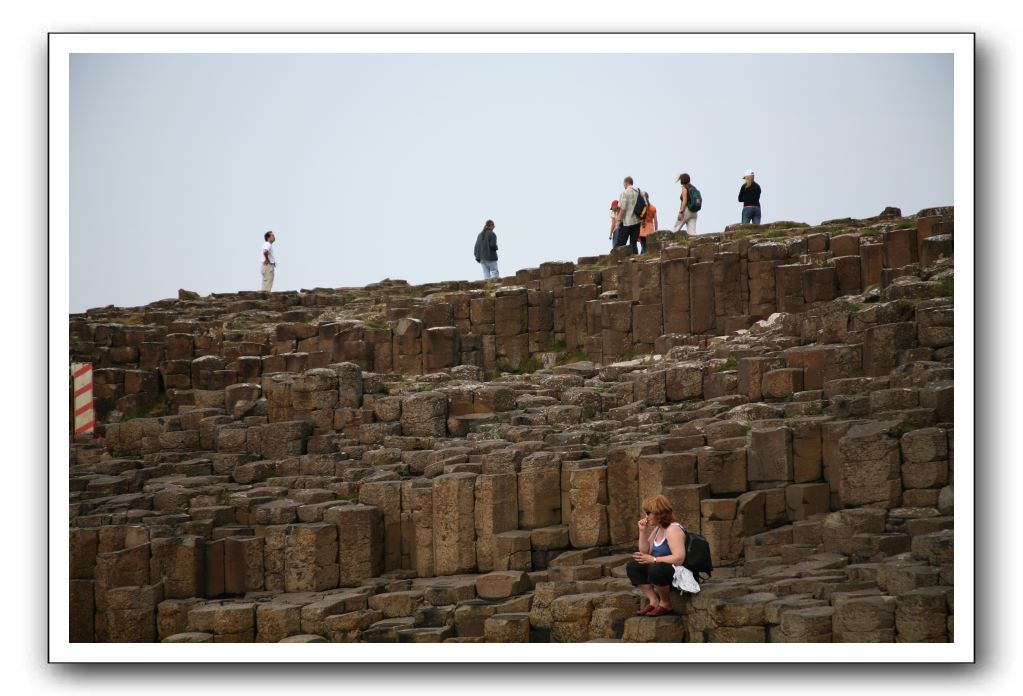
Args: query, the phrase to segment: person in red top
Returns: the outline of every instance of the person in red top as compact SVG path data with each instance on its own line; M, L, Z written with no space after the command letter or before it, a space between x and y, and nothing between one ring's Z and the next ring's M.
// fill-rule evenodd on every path
M642 193L646 201L647 205L647 211L645 216L642 221L639 235L640 237L641 253L646 253L647 247L647 235L658 230L657 211L656 207L650 201L649 194L645 192Z

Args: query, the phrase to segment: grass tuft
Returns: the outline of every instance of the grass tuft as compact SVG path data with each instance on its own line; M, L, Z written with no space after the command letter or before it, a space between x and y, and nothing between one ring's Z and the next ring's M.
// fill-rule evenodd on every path
M737 369L737 360L733 357L729 357L724 363L716 369L716 372L723 372Z

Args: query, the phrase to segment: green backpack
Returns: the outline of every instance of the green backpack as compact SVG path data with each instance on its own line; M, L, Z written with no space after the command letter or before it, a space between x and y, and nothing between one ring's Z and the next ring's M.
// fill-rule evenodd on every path
M701 210L702 206L702 197L699 190L694 186L690 185L688 189L688 195L687 208L692 212L697 212Z

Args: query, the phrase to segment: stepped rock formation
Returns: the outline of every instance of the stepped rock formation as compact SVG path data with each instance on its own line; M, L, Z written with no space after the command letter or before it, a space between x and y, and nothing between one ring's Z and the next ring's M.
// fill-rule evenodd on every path
M413 287L396 280L359 288L180 296L134 309L102 308L70 316L70 360L93 362L99 437L70 445L70 640L82 642L533 642L622 641L759 642L944 642L953 638L953 209L936 207L906 218L893 208L872 219L734 227L681 242L658 233L643 257L622 248L607 256L543 264L497 282L452 282ZM708 537L716 572L696 595L673 594L675 615L634 618L643 596L624 577L644 496L666 494L685 526Z

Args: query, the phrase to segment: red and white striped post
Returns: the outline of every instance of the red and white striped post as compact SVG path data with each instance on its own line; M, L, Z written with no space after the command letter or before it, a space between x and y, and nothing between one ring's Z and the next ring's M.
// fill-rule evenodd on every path
M93 371L91 363L72 363L71 368L73 380L74 400L73 404L74 412L74 437L90 436L94 433L95 421L95 415L93 403Z

